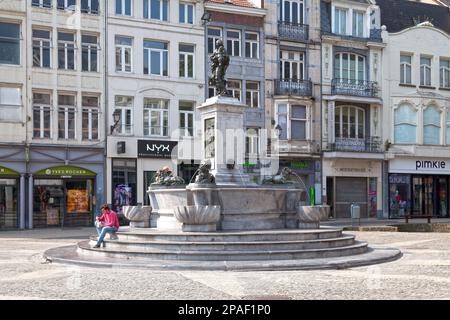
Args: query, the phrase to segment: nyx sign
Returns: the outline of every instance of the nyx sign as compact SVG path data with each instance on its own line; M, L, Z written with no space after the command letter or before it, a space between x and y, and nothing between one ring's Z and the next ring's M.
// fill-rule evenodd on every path
M174 141L166 141L144 140L138 140L138 157L159 158L171 158L173 149L177 146L178 142Z

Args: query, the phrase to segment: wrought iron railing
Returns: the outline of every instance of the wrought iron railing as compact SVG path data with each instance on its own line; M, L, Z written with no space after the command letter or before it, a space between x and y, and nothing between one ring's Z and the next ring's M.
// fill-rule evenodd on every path
M282 21L278 21L278 33L280 38L291 40L308 40L309 38L309 25L294 23Z
M309 80L301 80L279 79L275 81L275 95L281 95L300 96L304 96L308 97L312 96L312 82Z
M358 80L352 79L344 79L336 78L332 80L331 94L345 95L367 97L379 97L378 83L373 81Z
M365 139L351 138L336 138L334 143L330 144L329 151L337 151L358 152L363 152L378 153L383 152L381 138L379 137L370 137Z

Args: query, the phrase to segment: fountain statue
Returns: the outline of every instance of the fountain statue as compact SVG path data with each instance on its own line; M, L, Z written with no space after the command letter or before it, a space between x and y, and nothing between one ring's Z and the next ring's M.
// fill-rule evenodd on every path
M229 56L226 51L222 40L218 39L216 42L216 48L211 56L210 55L212 77L209 78L209 85L216 88L216 94L222 96L227 94L226 87L226 83L225 76L230 60Z
M158 170L153 179L154 181L153 185L173 186L178 185L185 185L185 181L181 177L175 176L173 174L167 166L166 166L160 170Z

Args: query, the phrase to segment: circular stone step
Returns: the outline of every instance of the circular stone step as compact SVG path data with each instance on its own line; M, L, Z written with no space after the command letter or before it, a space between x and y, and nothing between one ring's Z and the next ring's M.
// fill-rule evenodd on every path
M306 240L272 241L247 241L219 242L213 241L209 242L203 241L197 242L179 241L161 240L153 241L117 240L105 240L106 249L121 250L130 250L144 252L155 250L180 251L216 251L271 250L317 249L324 248L333 248L353 245L355 237L351 235L346 235L338 238L333 238ZM91 237L90 245L94 246L98 237Z
M208 261L230 261L253 260L279 260L302 259L308 259L332 257L353 255L363 253L367 251L367 243L363 242L356 242L352 245L333 248L309 249L279 250L263 250L219 251L187 251L185 250L173 251L152 249L144 251L139 251L128 248L122 249L96 248L91 247L89 239L88 241L83 241L78 244L78 252L82 255L104 257L115 257L119 259L154 260L175 260Z

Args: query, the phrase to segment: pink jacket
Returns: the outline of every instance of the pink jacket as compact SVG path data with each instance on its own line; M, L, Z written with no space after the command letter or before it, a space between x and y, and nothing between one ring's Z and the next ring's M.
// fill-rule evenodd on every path
M117 215L114 211L111 210L110 209L108 214L104 214L97 220L104 222L105 222L105 227L115 227L118 229L120 225L119 224L118 216Z

